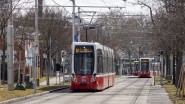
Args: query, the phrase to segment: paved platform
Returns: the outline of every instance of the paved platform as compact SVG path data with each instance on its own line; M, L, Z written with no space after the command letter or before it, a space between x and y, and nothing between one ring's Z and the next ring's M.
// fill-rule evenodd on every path
M169 95L161 85L154 85L156 86L151 86L148 98L147 103L148 104L174 104L173 100L172 102L171 99L170 100Z

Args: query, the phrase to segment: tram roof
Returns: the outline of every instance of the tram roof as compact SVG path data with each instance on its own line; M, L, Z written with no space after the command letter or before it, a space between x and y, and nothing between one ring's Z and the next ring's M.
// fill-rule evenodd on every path
M109 51L113 53L113 50L110 48L97 42L74 42L73 45L95 45L96 47L96 48L100 49L104 49Z
M153 59L150 57L142 57L139 59Z
M94 42L96 43L92 42L73 42L74 45L102 45L100 43Z

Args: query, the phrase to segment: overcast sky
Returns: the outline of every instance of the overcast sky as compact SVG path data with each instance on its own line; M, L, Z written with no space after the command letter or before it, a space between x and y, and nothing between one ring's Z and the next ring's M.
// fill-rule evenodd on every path
M129 12L131 14L137 14L135 13L139 14L141 13L144 14L149 14L149 9L145 7L144 8L140 5L135 5L132 3L137 3L138 0L128 0L125 2L122 0L75 0L76 5L79 6L106 6L108 7L113 6L117 6L126 7L120 10L124 11L122 12L127 12L127 13ZM47 5L56 5L58 4L64 6L72 6L72 1L70 0L44 0L44 4ZM109 11L109 9L107 8L101 9L103 8L80 8L85 11L87 10L87 11L91 10L99 12ZM152 3L156 3L154 1L156 0L139 0L142 1L150 1L146 4L150 4L148 5L153 6ZM72 12L72 8L65 8L70 12ZM35 0L28 0L33 2L30 4L33 4ZM23 2L25 2L25 0L20 0ZM28 8L28 5L27 6Z
M76 5L79 6L118 6L127 7L123 9L122 10L124 11L134 13L144 13L144 14L148 12L149 11L145 8L141 8L141 6L139 5L134 5L131 3L137 3L138 0L127 0L126 4L123 0L75 0ZM43 2L47 5L55 5L55 3L53 2L55 2L61 5L66 6L71 6L72 4L71 0L46 0ZM107 11L110 9L106 9L98 8L96 9L92 8L94 9L90 8L80 8L84 10L90 10L103 11ZM73 9L69 8L67 9L71 11Z

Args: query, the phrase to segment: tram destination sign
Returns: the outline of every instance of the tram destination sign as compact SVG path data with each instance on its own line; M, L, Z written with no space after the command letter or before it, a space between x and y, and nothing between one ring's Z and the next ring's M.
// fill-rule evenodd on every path
M141 59L141 62L149 62L149 60L147 59Z
M83 48L85 49L81 48L76 48L75 51L77 53L92 53L94 51L91 49Z

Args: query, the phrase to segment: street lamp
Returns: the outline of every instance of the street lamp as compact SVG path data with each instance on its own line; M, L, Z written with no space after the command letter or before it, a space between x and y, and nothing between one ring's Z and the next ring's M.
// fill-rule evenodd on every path
M72 22L73 20L72 25L72 44L74 41L74 37L76 32L75 29L75 0L71 0L73 4L73 12L72 10L73 17L72 15L73 19Z
M131 57L131 48L132 40L130 43L129 56L130 66L131 76L133 72L132 70Z

